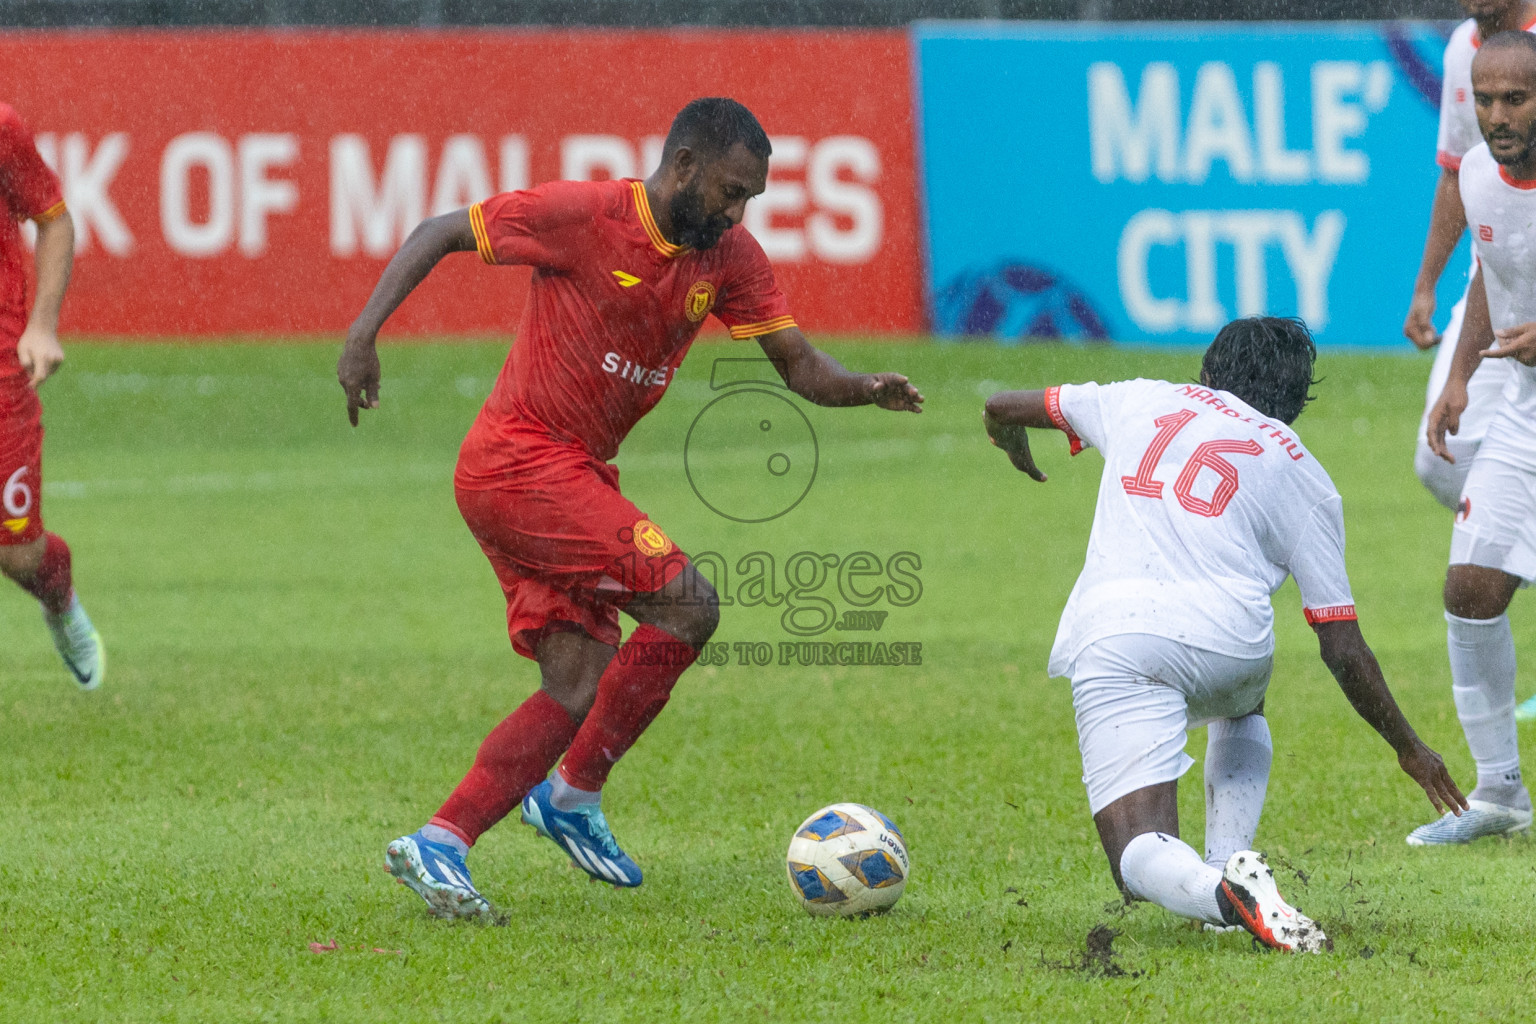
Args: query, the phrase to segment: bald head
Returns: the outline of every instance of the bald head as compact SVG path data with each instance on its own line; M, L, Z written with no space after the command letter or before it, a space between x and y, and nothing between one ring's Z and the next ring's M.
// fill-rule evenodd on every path
M1536 155L1536 36L1523 31L1500 32L1483 41L1473 61L1471 73L1475 106L1480 130L1493 158L1523 179L1536 172L1533 159Z
M1525 61L1536 61L1536 35L1523 30L1500 32L1483 41L1474 60L1474 68L1478 61L1491 54L1497 55L1507 51L1523 52Z

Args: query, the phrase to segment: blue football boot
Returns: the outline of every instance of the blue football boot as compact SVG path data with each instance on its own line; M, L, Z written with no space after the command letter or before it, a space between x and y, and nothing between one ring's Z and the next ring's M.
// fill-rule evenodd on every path
M521 815L523 822L534 827L540 835L550 839L563 849L575 865L596 880L620 887L638 887L642 881L642 873L633 860L621 850L614 839L598 804L583 805L571 811L560 811L551 802L552 783L546 779L533 789L523 801Z
M491 918L494 912L488 900L475 889L464 861L455 848L425 839L419 832L393 840L386 849L385 869L401 884L409 886L426 901L433 916L445 918Z

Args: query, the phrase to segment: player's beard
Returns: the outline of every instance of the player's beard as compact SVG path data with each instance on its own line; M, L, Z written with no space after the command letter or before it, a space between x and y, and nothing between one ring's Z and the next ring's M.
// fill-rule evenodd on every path
M1498 163L1506 167L1528 163L1536 151L1536 122L1528 125L1524 135L1512 130L1501 130L1490 134L1485 141L1489 143L1490 153ZM1523 143L1523 147L1517 151L1495 150L1493 143L1497 141Z
M676 190L671 200L669 210L671 225L680 243L696 250L708 250L718 243L723 234L732 226L731 220L721 214L708 215L704 212L702 191L695 182Z

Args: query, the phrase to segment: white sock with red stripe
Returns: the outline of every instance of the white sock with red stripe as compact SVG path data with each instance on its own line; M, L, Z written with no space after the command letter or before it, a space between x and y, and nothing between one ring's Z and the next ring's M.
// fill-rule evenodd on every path
M1209 723L1204 773L1206 797L1205 863L1221 871L1233 853L1251 848L1265 800L1272 759L1272 740L1267 721L1262 714L1252 714L1238 719L1218 719Z
M1521 777L1517 729L1514 716L1515 698L1516 654L1508 616L1484 620L1465 619L1446 612L1448 646L1454 701L1469 747L1477 767L1478 785L1468 798L1529 810L1531 804Z
M1123 851L1120 866L1122 878L1129 892L1182 916L1219 925L1226 925L1215 893L1222 881L1222 871L1205 863L1194 849L1176 837L1159 832L1148 832L1135 837Z

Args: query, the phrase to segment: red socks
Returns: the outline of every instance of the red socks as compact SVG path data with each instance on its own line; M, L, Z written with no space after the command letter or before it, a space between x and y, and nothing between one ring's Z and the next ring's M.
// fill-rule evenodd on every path
M430 823L451 830L470 845L511 811L535 785L543 780L577 733L576 725L564 707L540 689L491 731L480 747L473 766Z
M68 608L72 592L71 553L65 541L55 533L45 533L45 547L42 560L29 581L19 582L23 589L38 599L50 614L58 615Z
M474 765L430 822L454 833L471 845L487 830L507 815L547 774L563 752L567 752L559 770L566 782L581 790L600 791L612 767L662 710L678 677L697 659L698 651L664 631L641 624L621 648L600 679L595 703L578 730L567 711L543 690L537 691L490 733L479 748Z
M662 710L678 677L697 659L698 651L655 626L642 624L631 634L602 675L594 704L581 726L558 770L566 782L579 790L596 791L602 788L614 763L618 761Z

